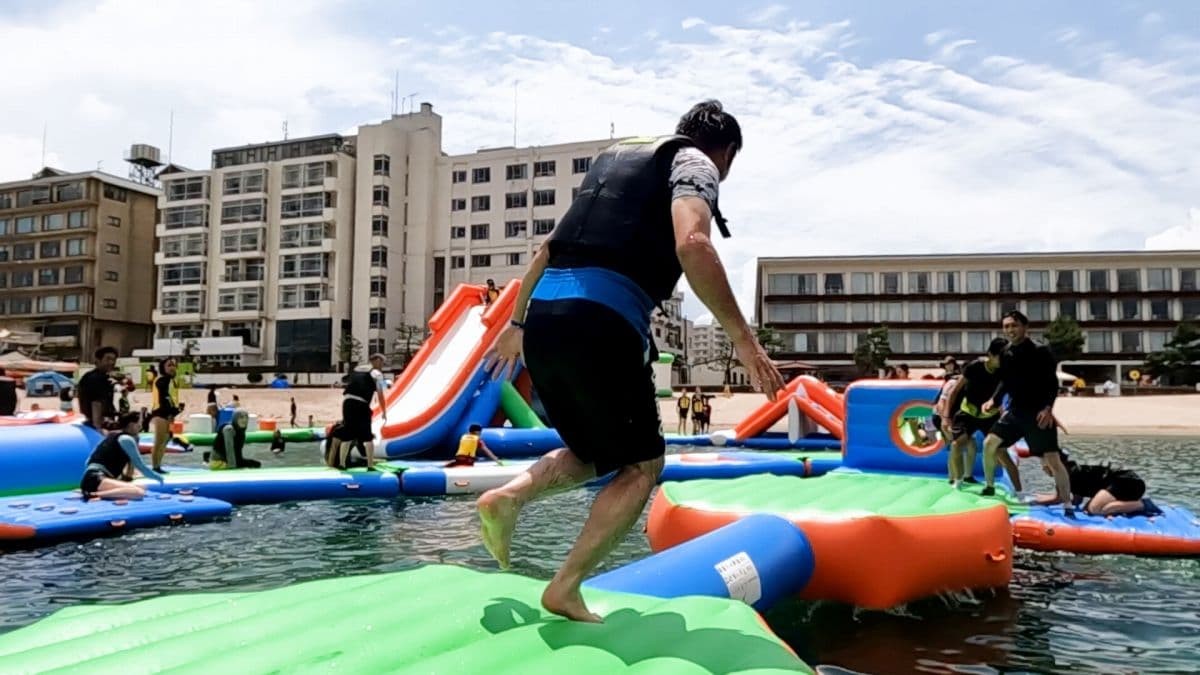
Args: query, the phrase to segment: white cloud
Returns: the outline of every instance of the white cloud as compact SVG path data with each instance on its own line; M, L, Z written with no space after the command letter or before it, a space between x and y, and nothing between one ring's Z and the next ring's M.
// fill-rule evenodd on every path
M120 108L105 101L93 93L86 93L78 103L78 113L84 119L95 122L111 122L121 117L124 111Z
M949 31L944 30L928 33L924 37L924 43L928 46L933 46L939 43L949 35Z
M938 52L940 59L944 61L949 60L954 60L958 52L963 49L972 45L976 44L976 40L964 39L960 39L947 44L941 47Z
M681 28L688 30L700 26L705 25L705 21L696 17L688 17L681 21Z
M788 11L788 6L781 4L770 4L749 14L747 18L750 23L762 24L771 22L781 17Z
M1191 208L1188 213L1189 219L1188 223L1169 228L1146 239L1145 248L1151 250L1200 250L1200 208Z

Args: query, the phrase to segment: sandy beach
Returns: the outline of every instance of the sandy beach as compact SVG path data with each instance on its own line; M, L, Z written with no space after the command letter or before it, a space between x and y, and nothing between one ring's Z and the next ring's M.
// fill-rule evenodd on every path
M1089 397L1060 397L1056 405L1056 414L1070 434L1094 436L1200 436L1200 395L1162 395L1157 396ZM290 401L294 396L297 406L297 426L309 426L309 415L313 425L324 426L333 423L340 416L341 388L299 388L283 390L260 387L218 389L219 400L223 406L236 394L242 405L261 417L278 419L284 427L290 424L289 413ZM731 428L767 399L763 395L742 393L726 398L718 394L712 401L713 415L710 430ZM186 405L186 412L204 412L207 389L186 389L181 391L181 399ZM662 399L660 405L665 431L675 432L677 419L674 399ZM44 409L57 408L58 398L21 399L19 409L28 410L35 401ZM136 408L149 405L150 395L143 389L132 396L131 404ZM784 430L783 425L777 425L776 430Z

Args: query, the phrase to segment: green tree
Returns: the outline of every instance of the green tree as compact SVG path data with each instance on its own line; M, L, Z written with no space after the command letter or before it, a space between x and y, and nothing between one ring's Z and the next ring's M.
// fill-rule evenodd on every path
M768 354L773 355L782 351L786 345L784 340L780 333L770 328L764 327L756 328L756 338Z
M1165 343L1163 349L1149 354L1145 364L1146 371L1153 377L1165 377L1171 384L1192 386L1200 381L1200 328L1193 323L1185 322L1177 326L1170 340Z
M855 363L864 374L869 375L877 374L884 366L892 353L890 346L888 327L880 325L868 330L864 338L856 348L853 355Z
M1045 335L1045 341L1058 361L1074 360L1082 356L1085 339L1082 331L1075 319L1069 316L1060 315L1048 325Z
M337 345L337 349L339 360L344 366L350 363L355 363L362 360L362 343L349 332L344 332L341 336Z
M406 367L427 337L425 327L404 324L396 328L397 336L393 343L393 352L402 359L401 367Z

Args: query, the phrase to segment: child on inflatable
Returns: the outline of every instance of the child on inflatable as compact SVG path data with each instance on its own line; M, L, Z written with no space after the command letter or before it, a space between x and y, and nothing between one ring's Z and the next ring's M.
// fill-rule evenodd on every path
M138 448L137 434L140 430L140 414L126 414L118 418L119 430L110 433L98 444L89 457L80 484L80 490L85 501L95 498L116 500L121 499L141 499L146 494L142 487L132 484L134 467L148 478L163 482L163 478L144 463Z
M478 424L472 424L467 433L460 438L456 456L444 466L447 468L461 466L474 466L476 459L476 450L481 451L491 460L502 466L503 462L489 450L480 437L482 427Z

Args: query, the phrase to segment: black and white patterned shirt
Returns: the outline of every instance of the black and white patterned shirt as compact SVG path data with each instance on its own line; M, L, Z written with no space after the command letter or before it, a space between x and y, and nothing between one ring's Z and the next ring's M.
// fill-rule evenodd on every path
M681 197L694 196L703 198L707 203L711 211L715 211L719 188L720 178L718 169L709 157L696 147L684 147L677 152L673 160L670 173L669 182L673 200Z

